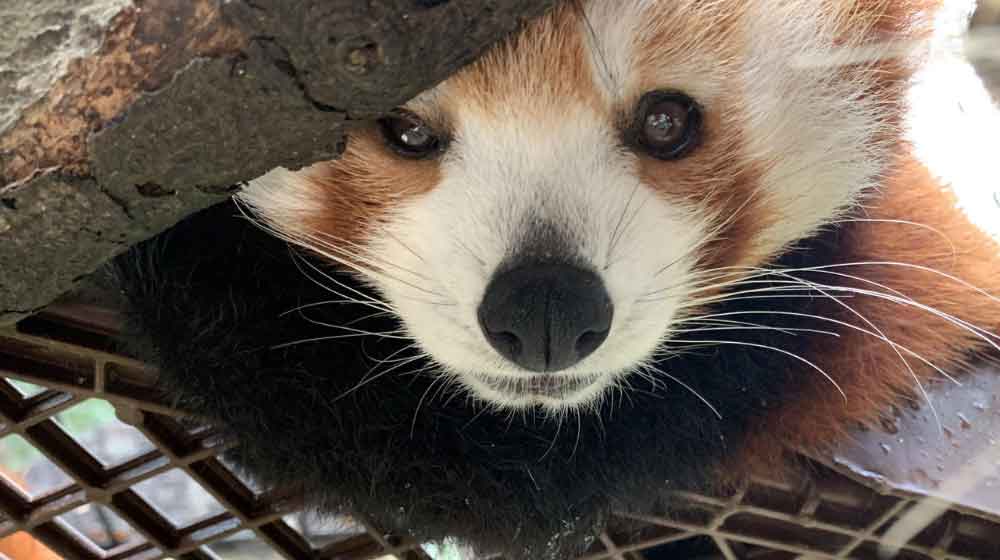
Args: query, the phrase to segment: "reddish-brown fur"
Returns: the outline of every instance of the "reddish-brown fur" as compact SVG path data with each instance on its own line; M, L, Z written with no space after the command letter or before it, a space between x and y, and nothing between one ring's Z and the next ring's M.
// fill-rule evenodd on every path
M742 100L733 97L726 105L716 105L704 108L703 130L698 148L685 158L672 161L662 161L644 154L639 155L639 172L645 184L657 191L671 204L679 203L700 208L713 218L713 227L720 228L712 240L699 252L701 268L755 264L768 255L754 253L754 234L766 228L770 213L766 202L759 192L761 176L764 170L740 156L745 150L742 130L739 126ZM644 78L638 91L651 91L671 86L662 79L664 62L683 55L670 53L672 46L682 52L685 41L679 41L675 31L679 28L705 28L705 14L687 14L667 11L659 15L661 21L649 24L656 30L637 51L649 55L637 62L638 72ZM737 59L739 44L733 41L736 13L731 13L728 18L723 18L699 39L699 43L711 58L719 60L713 79L724 83L727 90L738 91L740 75L725 61Z
M309 171L308 196L315 209L306 216L301 225L302 231L318 236L319 241L338 246L350 253L358 253L358 247L366 241L368 233L379 225L389 212L409 198L431 191L441 180L438 162L432 159L407 161L405 165L400 165L398 156L387 147L374 129L367 129L353 134L345 152L339 160L320 164Z
M700 155L696 152L690 157L679 161L665 162L649 157L640 157L639 166L644 183L652 187L670 203L690 204L703 208L713 217L712 228L719 228L710 241L698 253L700 259L699 268L706 269L724 266L748 266L757 264L766 256L755 252L754 235L769 225L769 214L767 203L758 192L762 170L735 157L719 158L717 154L738 154L742 146L740 134L731 132L724 134L721 119L710 115L706 127L706 154Z
M440 101L446 113L473 110L486 116L509 119L513 113L520 119L530 120L567 118L571 114L562 111L577 102L601 115L608 112L595 83L584 37L581 32L579 10L571 3L564 3L542 18L529 23L524 30L485 54L481 59L457 74L447 82Z
M1000 245L971 223L957 206L955 196L914 159L904 156L884 183L880 192L854 215L861 220L900 220L924 225L869 221L845 223L834 262L896 262L939 271L963 282L911 267L887 265L864 265L834 270L860 277L898 291L917 302L995 334L1000 332ZM824 329L833 328L841 338L823 341L817 338L808 357L829 373L846 392L846 400L817 372L803 372L810 377L802 393L790 397L781 408L762 421L746 450L751 463L771 468L782 450L799 449L817 452L843 438L859 424L873 424L904 398L923 404L913 376L887 342L855 330L824 324ZM844 301L878 327L888 339L924 357L948 373L958 376L976 351L996 354L985 341L964 329L915 306L902 305L874 297L860 296ZM873 330L853 313L829 301L816 313ZM883 292L890 291L862 281L812 275L811 280ZM904 352L905 357L922 384L938 374L918 359Z

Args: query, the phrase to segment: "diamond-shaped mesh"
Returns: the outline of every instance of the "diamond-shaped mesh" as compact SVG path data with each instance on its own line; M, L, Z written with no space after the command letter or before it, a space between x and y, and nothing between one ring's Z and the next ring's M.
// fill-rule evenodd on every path
M198 559L287 558L293 559L460 558L447 547L385 534L368 520L359 518L323 519L297 509L295 497L257 487L218 456L228 445L213 430L183 422L154 388L156 371L125 356L109 353L116 317L107 310L61 304L0 333L0 463L0 537L26 531L64 558L130 560L168 558ZM882 494L816 463L795 480L755 480L727 496L678 493L676 510L667 518L620 513L612 526L583 558L621 560L668 558L878 558L879 545L888 527L914 504L912 498ZM1000 558L1000 522L984 517L952 510L909 541L898 558L965 559Z
M118 318L109 310L73 304L56 306L0 334L0 518L1 554L25 555L23 547L7 554L2 544L26 539L25 531L64 558L129 560L167 558L337 558L354 559L393 556L402 559L428 558L418 542L385 534L367 521L358 519L323 519L297 510L295 498L257 487L218 456L228 446L213 430L185 423L155 390L156 371L125 356L111 353Z

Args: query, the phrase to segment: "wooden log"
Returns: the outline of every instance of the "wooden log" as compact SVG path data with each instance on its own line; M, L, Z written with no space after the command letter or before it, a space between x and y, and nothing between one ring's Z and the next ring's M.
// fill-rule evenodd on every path
M555 0L394 0L388 1L316 0L5 0L0 9L0 23L10 35L0 41L0 324L10 323L46 305L125 247L159 232L189 214L223 199L241 184L279 165L294 168L337 156L342 148L341 126L349 120L377 116L442 80L528 19L544 12Z

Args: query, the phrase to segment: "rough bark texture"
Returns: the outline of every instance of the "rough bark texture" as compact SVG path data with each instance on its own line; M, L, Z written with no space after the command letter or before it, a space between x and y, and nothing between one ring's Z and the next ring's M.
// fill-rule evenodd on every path
M0 4L0 21L3 25L4 33L0 34L0 131L7 128L24 108L44 95L58 77L64 73L70 60L91 54L101 45L105 27L110 19L131 0L6 0Z
M9 323L45 305L126 246L160 232L184 216L223 199L234 188L276 166L297 167L337 156L342 148L341 127L349 120L370 117L393 107L448 76L528 18L541 14L556 0L394 0L359 2L352 0L137 0L133 6L119 0L87 0L75 3L57 0L13 1L0 10L5 19L17 17L34 35L18 44L0 42L0 100L17 109L17 119L0 120L0 324ZM67 64L58 55L43 59L62 73L25 86L25 57L46 47L79 56ZM79 22L81 7L88 8L87 33L72 42L62 35Z

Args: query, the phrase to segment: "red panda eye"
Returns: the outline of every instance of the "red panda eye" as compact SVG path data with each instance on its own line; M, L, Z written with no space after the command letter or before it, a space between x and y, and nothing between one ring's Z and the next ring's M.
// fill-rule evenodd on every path
M442 144L440 139L430 127L414 115L404 112L397 112L378 121L383 136L388 146L400 155L414 159L422 159L439 152Z
M657 91L646 94L640 101L633 132L635 144L644 151L656 158L666 160L678 159L687 155L697 144L700 138L702 120L700 108L695 101L683 93L668 91Z

